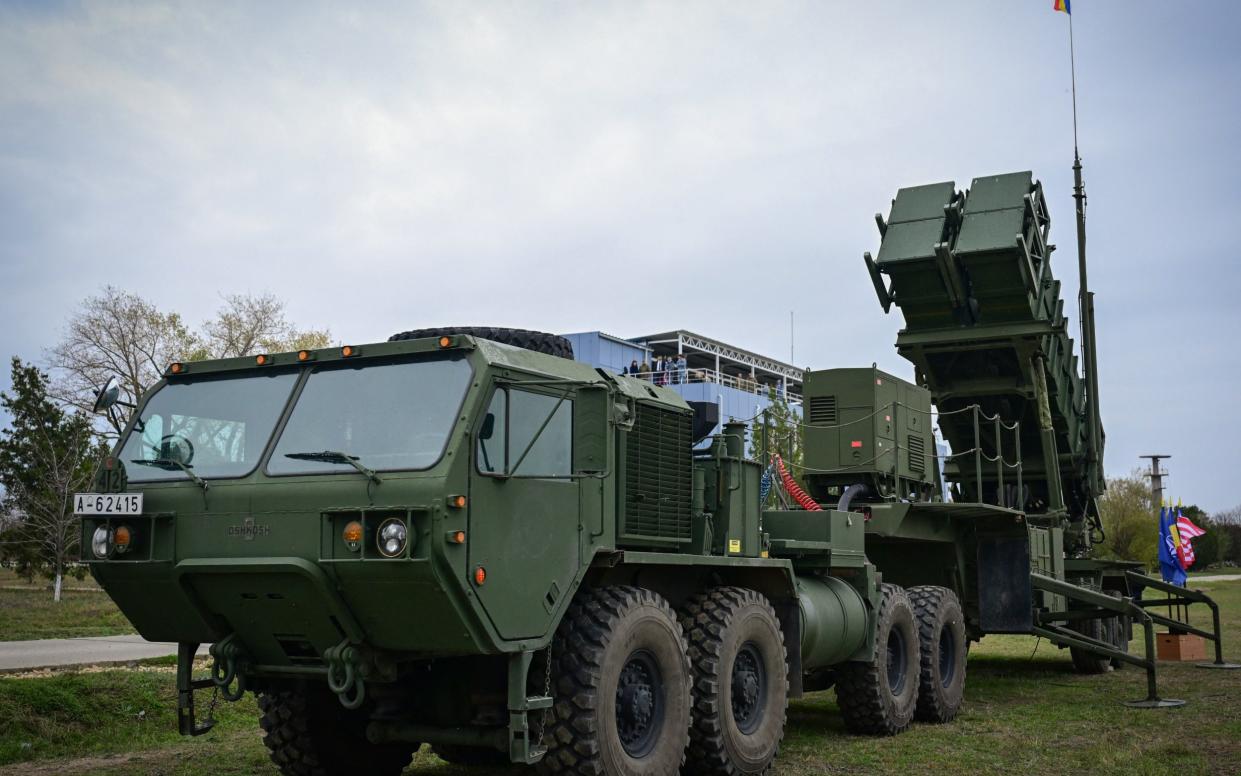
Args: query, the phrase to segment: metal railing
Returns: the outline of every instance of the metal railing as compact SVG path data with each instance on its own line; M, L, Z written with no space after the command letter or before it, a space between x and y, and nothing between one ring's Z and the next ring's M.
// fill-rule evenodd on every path
M746 377L739 377L707 368L696 368L688 367L683 369L674 368L662 371L639 372L628 376L649 381L657 385L670 386L686 384L715 384L732 388L748 393L765 397L773 390L777 397L785 399L790 404L798 405L802 403L802 394L787 389L780 383L766 383Z
M971 456L974 460L974 473L975 495L980 503L989 503L983 496L983 480L984 462L995 464L995 505L1022 509L1025 501L1022 450L1019 420L1008 424L998 415L988 415L977 403L957 410L937 413L937 419L950 415L966 412L972 413L974 444L972 448L946 456L944 461ZM994 428L994 456L987 455L982 448L983 421L990 422ZM1005 469L1015 469L1016 488L1012 500L1005 493ZM1014 459L1011 463L1004 455L1003 439L1005 430L1012 433ZM955 477L950 480L960 486L969 480L964 467L958 464ZM950 474L946 470L945 479Z

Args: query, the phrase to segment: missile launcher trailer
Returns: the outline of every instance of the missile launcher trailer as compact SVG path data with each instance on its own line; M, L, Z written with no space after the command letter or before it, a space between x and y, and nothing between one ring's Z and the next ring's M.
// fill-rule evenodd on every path
M918 367L917 385L870 368L810 372L806 380L804 481L819 510L763 510L763 462L745 458L746 424L731 422L701 447L714 425L705 406L691 406L671 389L575 363L566 340L521 330L448 329L407 332L382 343L173 365L142 400L96 482L100 497L81 497L83 537L92 573L146 639L178 642L179 723L188 736L211 729L197 714L195 691L210 689L230 700L255 691L271 758L285 774L399 773L422 742L453 763L535 763L546 774L764 773L778 752L789 698L833 686L848 730L872 734L901 733L912 721L949 722L962 704L968 642L989 633L1038 633L1072 649L1079 668L1102 671L1113 659L1146 667L1155 696L1152 624L1160 619L1138 595L1157 581L1084 556L1096 523L1102 436L1092 395L1078 379L1051 270L1042 196L1027 174L989 179L966 196L949 184L901 191L886 223L878 260L867 260L882 301L907 315L898 346ZM194 678L193 657L200 643L211 643L211 677ZM953 449L941 474L933 424L935 413ZM1131 622L1145 629L1146 657L1125 650Z

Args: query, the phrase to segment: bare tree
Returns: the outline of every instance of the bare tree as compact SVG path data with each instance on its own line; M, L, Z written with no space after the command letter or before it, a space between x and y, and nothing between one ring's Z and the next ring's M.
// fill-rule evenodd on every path
M213 318L204 324L200 335L191 331L178 313L160 311L155 305L134 294L107 285L98 296L88 298L69 320L63 339L45 355L55 377L51 390L55 399L78 409L91 410L97 388L112 375L118 377L121 401L133 405L149 387L158 381L171 362L240 356L327 346L331 338L327 330L299 329L287 320L284 303L272 295L235 294L224 296L224 304ZM129 420L130 409L118 403L110 416L106 436L117 436Z
M169 364L186 358L195 348L195 339L177 313L165 313L137 295L107 285L99 295L84 300L80 309L70 318L63 339L45 355L55 377L51 391L54 398L80 410L89 411L94 403L96 389L110 377L117 376L122 401L133 404L149 386L158 381ZM111 419L112 432L118 435L128 420L129 409L118 404Z
M259 295L233 294L224 296L224 306L217 312L216 317L205 324L201 338L201 357L220 358L245 356L264 353L324 347L331 341L328 330L298 330L286 317L285 303L269 293Z

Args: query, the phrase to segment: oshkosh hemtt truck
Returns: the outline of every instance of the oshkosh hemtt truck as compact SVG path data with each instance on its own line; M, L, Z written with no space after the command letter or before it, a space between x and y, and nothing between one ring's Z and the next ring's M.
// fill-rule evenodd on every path
M895 734L917 719L947 723L962 704L968 641L989 632L1038 632L1073 648L1087 671L1121 659L1148 668L1154 699L1154 661L1125 652L1129 617L1143 622L1149 646L1151 617L1127 598L1134 589L1124 570L1065 557L1065 530L1090 523L1091 494L1067 504L1044 468L1006 485L1005 470L953 462L956 503L943 503L931 421L932 391L870 369L829 370L806 378L806 510L761 510L764 465L744 457L745 425L731 422L701 450L716 418L665 388L574 362L567 341L513 329L448 329L408 332L383 343L169 365L164 378L143 397L91 495L81 498L83 536L91 571L145 638L177 642L180 731L203 733L212 722L198 720L194 691L211 689L228 700L256 692L270 756L285 774L398 773L423 742L449 761L537 763L545 772L584 774L762 773L778 754L788 697L833 686L850 731ZM880 253L876 284L899 302L916 298L904 269L921 270L920 259ZM202 643L211 643L211 678L193 678L193 655ZM947 372L937 372L935 400L945 412ZM1051 442L1051 468L1078 470ZM989 441L975 442L988 461L1005 455ZM999 403L983 423L1013 422Z

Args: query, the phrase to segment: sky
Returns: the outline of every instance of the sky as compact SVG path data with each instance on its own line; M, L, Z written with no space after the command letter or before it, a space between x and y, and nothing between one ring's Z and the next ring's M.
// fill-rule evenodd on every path
M913 369L893 350L900 314L883 315L861 257L879 246L874 220L900 187L1030 169L1045 185L1067 310L1076 300L1068 18L1045 0L854 2L591 2L248 3L0 2L0 354L41 362L77 305L110 283L196 322L207 319L230 293L275 293L300 326L326 327L341 342L378 341L409 327L494 324L561 332L599 330L626 337L681 327L785 360L790 356L789 311L795 316L793 361L810 368L871 365L911 378ZM1231 481L1239 463L1241 359L1241 272L1231 232L1241 205L1241 88L1241 5L1233 1L1075 0L1079 142L1086 175L1091 286L1096 298L1107 472L1125 476L1149 453L1171 453L1169 493L1212 512L1241 503Z

